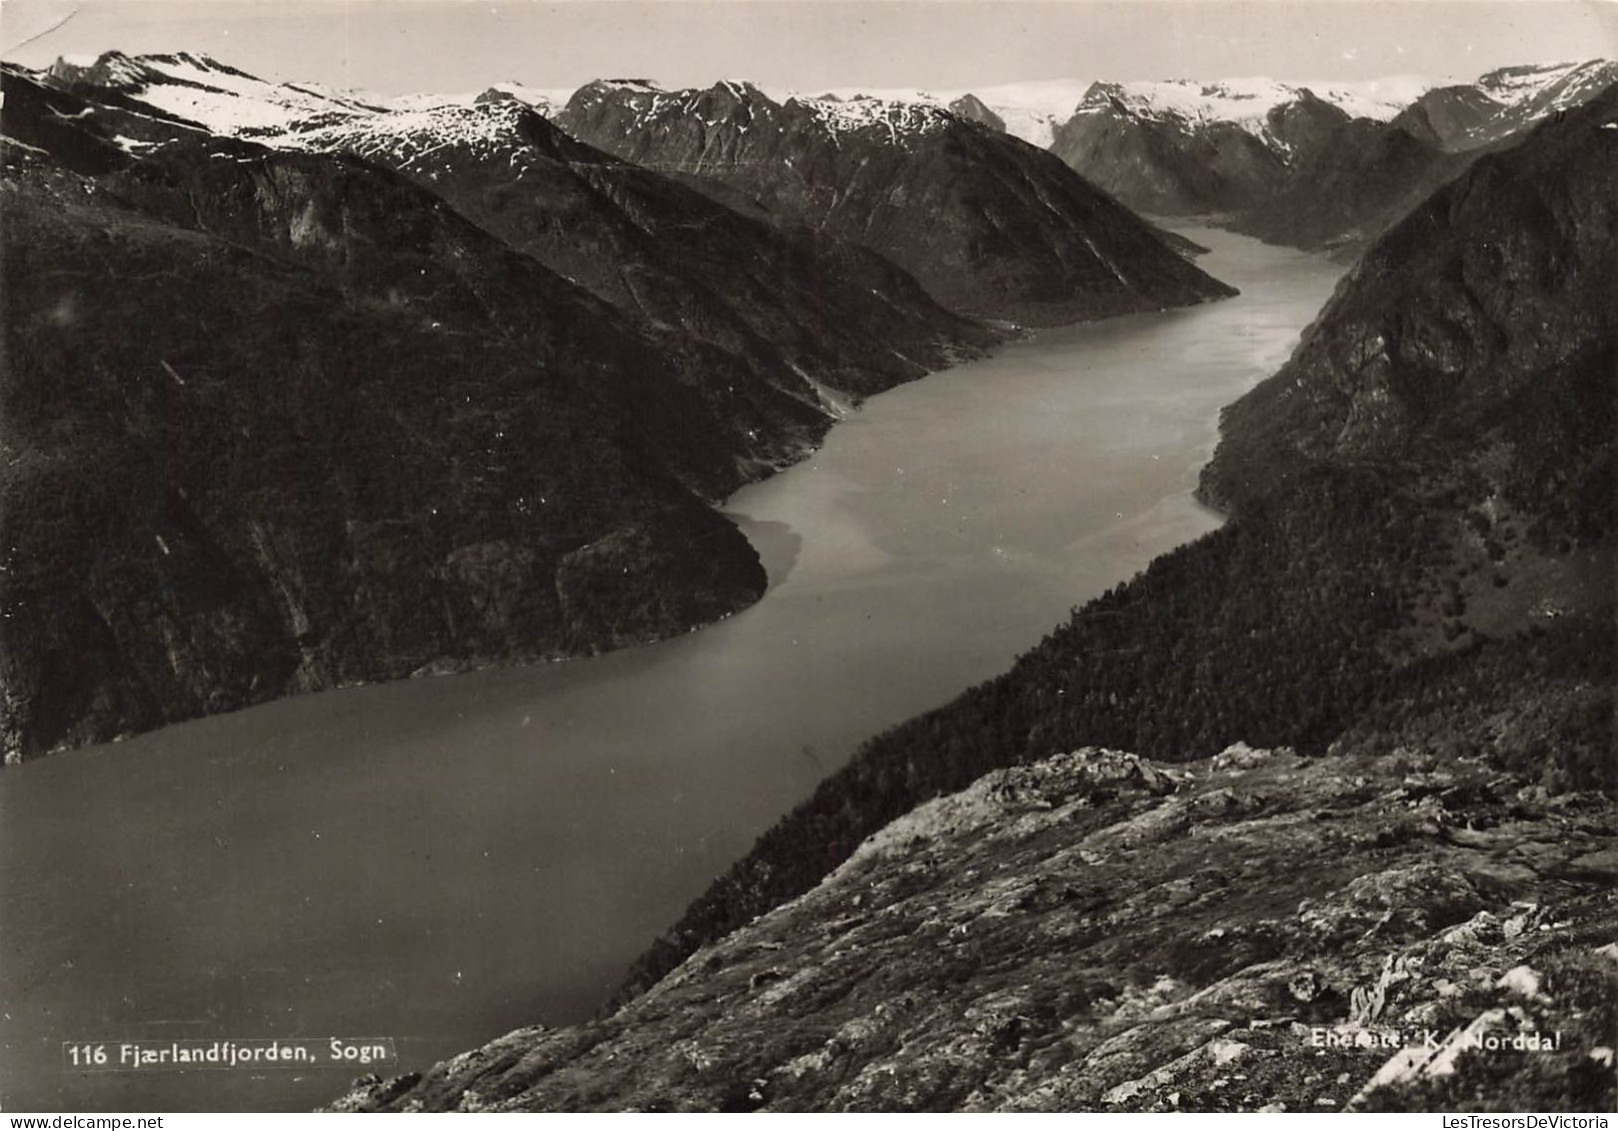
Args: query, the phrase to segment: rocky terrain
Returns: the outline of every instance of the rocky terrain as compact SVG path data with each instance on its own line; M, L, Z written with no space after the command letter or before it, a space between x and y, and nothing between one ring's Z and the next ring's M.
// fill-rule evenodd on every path
M654 988L605 1019L566 1030L521 1029L414 1077L365 1081L337 1106L352 1110L1310 1111L1441 1106L1445 1109L1611 1110L1618 1017L1618 803L1593 793L1550 795L1533 783L1474 761L1417 756L1308 758L1238 745L1203 763L1173 766L1093 747L992 773L885 826L813 890L695 954ZM1506 1041L1505 1048L1474 1047L1473 1036Z
M602 81L580 88L555 120L569 134L619 157L686 180L728 202L741 196L769 212L868 247L911 273L935 300L954 310L1026 325L1048 325L1202 301L1231 293L1162 244L1147 225L1047 154L981 123L939 106L865 98L773 99L749 83L721 83L705 90L667 91L643 81Z

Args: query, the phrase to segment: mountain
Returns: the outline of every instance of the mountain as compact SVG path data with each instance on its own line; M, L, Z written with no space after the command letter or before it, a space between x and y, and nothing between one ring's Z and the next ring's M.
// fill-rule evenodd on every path
M706 502L738 485L742 444L669 369L658 346L603 303L484 233L426 192L373 166L182 135L138 160L96 133L102 112L9 70L4 76L5 173L3 507L8 550L0 593L8 626L0 645L8 760L308 689L411 674L428 666L586 652L681 631L751 603L765 584L755 553Z
M768 141L759 129L736 151L740 160L775 162L738 177L691 181L725 207L695 220L690 194L671 201L664 221L645 202L673 194L670 177L641 173L635 183L636 215L614 218L619 229L652 226L640 242L663 253L632 300L625 292L632 272L606 267L589 238L564 249L559 228L548 243L568 264L545 260L577 278L614 276L605 296L621 305L671 293L669 272L708 309L679 314L706 325L731 324L721 336L759 338L743 310L716 310L728 288L708 268L679 280L691 252L713 247L692 236L697 223L733 224L736 210L772 228L794 249L776 248L768 259L827 260L810 266L814 277L843 284L832 303L846 317L853 297L887 285L921 333L879 331L916 372L937 363L924 337L936 338L946 317L876 258L882 256L916 277L933 300L968 316L1039 322L1066 321L1203 300L1229 292L1175 255L1167 255L1135 219L1048 160L1013 146L995 112L969 94L955 98L953 109L868 99L790 99L778 105L750 84L727 83L657 103L676 117L675 100L695 108L686 129L707 130L705 99L732 115L740 139L755 112L787 133ZM588 179L631 180L625 168L547 136L546 116L583 142L657 171L681 173L679 156L638 154L615 129L594 130L586 118L613 115L600 98L605 91L655 90L650 84L592 83L557 110L552 93L506 84L475 96L424 96L387 100L261 80L204 56L128 56L111 52L89 65L57 64L47 78L53 85L103 102L144 108L211 132L284 149L355 152L406 172L504 236L521 227L525 250L545 258L532 238L538 228L625 203ZM769 179L796 180L813 165L828 177L860 180L851 193L830 184L795 202L759 189ZM937 249L928 246L922 209L937 205L953 218L954 238ZM890 195L877 189L877 168L857 165L854 148L868 148L883 170L913 186ZM549 162L551 181L503 189L494 208L490 177L514 184L519 167L534 178L536 160ZM892 355L867 337L858 350L878 369L893 366ZM778 270L754 288L757 307L785 277ZM564 197L542 223L546 192L560 188ZM958 319L943 332L971 338ZM725 267L751 261L738 254ZM937 135L918 149L910 142Z
M1618 77L1613 63L1600 61L1574 66L1512 68L1483 76L1476 84L1431 89L1415 96L1411 82L1305 87L1259 79L1216 82L1094 83L1070 119L1056 130L1051 151L1128 205L1144 212L1167 215L1222 214L1231 227L1271 241L1311 248L1360 245L1393 223L1441 184L1458 174L1470 159L1459 152L1506 141L1543 118L1586 102Z
M619 1012L577 1028L518 1030L418 1075L361 1081L337 1109L407 1111L1034 1111L1611 1110L1618 914L1607 890L1618 871L1618 802L1588 795L1550 799L1526 780L1478 765L1440 766L1436 759L1304 758L1291 751L1233 747L1192 770L1093 747L996 772L887 824L814 889L708 947ZM1556 1047L1506 1055L1469 1050L1469 1035L1486 1032L1506 1038L1543 1033Z
M947 108L958 117L979 123L999 132L1007 132L1007 123L1001 116L974 94L966 93L952 100Z
M1088 82L1077 80L1044 80L1038 81L980 86L973 93L1004 122L1006 132L1043 149L1050 148L1056 128L1070 117L1089 86Z
M1443 175L1444 158L1436 144L1420 140L1390 122L1397 108L1361 98L1323 99L1308 89L1260 80L1206 84L1181 82L1093 84L1072 117L1056 131L1052 152L1131 206L1155 215L1226 214L1232 227L1275 241L1314 247L1373 233L1394 217L1409 195Z
M112 50L95 58L82 60L59 59L42 77L53 86L72 92L85 93L111 105L155 110L166 117L201 126L214 134L272 143L292 134L300 123L323 123L356 114L374 113L382 109L381 101L364 95L336 92L311 84L280 84L268 82L204 55L189 52L134 56Z
M1142 222L1043 152L940 107L867 98L774 100L750 84L722 83L707 90L667 91L642 81L594 82L578 90L555 122L569 133L598 148L657 171L677 175L725 200L751 198L773 215L801 221L827 234L861 243L906 269L942 305L974 316L1043 325L1198 302L1230 293L1166 247Z
M813 404L840 405L921 375L992 344L997 335L936 305L905 272L858 245L727 208L680 182L577 143L520 100L489 98L470 105L450 104L355 118L303 134L302 145L319 151L351 153L389 167L430 189L480 226L648 325L703 345L693 364L700 370L711 350L752 371L755 384ZM731 389L716 412L739 413Z
M1547 126L1519 149L1481 157L1461 179L1440 189L1365 253L1284 370L1225 411L1222 446L1204 477L1205 492L1218 501L1236 504L1279 489L1320 460L1345 465L1396 458L1408 464L1439 463L1442 477L1478 477L1493 523L1506 520L1511 507L1544 520L1555 510L1577 537L1599 533L1579 528L1578 514L1605 521L1603 492L1612 479L1609 395L1618 319L1606 298L1618 285L1618 268L1609 252L1618 217L1614 189L1618 187L1618 88L1612 88L1586 106Z
M273 148L302 148L304 136L312 131L399 111L418 111L510 101L547 113L564 105L571 91L542 89L505 81L473 94L413 94L393 97L332 89L317 83L274 82L260 78L204 54L189 52L132 56L114 49L92 58L61 58L37 77L45 84L110 105L157 113L163 118L195 125L215 135L254 141Z
M728 353L725 364L747 366L769 391L747 408L731 397L718 411L759 416L802 415L774 393L813 405L835 407L924 373L994 342L995 334L938 308L903 272L865 250L798 228L740 216L673 180L608 157L562 134L539 113L555 110L546 93L507 82L475 96L396 97L384 105L347 101L340 110L310 109L305 89L264 82L205 57L189 56L186 69L161 56L126 57L113 53L85 72L52 69L53 82L98 101L110 96L166 114L176 105L215 135L247 136L278 149L355 155L397 170L441 196L476 223L644 322L647 331L673 337L666 348L692 368L696 386L710 350ZM241 121L276 124L243 130ZM761 431L764 421L752 418L744 426ZM791 443L773 461L790 458ZM209 101L195 93L208 83Z

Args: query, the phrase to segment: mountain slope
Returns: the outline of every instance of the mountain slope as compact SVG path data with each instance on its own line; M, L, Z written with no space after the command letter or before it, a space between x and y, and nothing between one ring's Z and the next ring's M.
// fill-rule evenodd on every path
M742 193L776 215L798 219L829 234L861 243L908 270L942 305L977 316L1049 324L1203 301L1230 292L1163 246L1140 221L1039 150L937 107L868 99L791 99L779 104L748 84L723 83L704 91L667 92L643 82L597 82L578 90L556 122L580 140L650 168L684 177L699 188L715 184L723 195Z
M7 550L0 588L8 628L0 640L4 745L8 760L308 689L407 675L426 667L588 652L683 631L751 603L764 588L764 573L746 540L706 502L737 487L756 451L665 363L661 347L603 303L481 231L409 181L352 160L273 152L182 130L148 157L134 158L96 131L105 114L8 70L5 78L4 467L0 482Z
M1618 128L1612 125L1618 90L1611 90L1583 110L1539 131L1531 145L1481 158L1463 178L1438 190L1363 256L1283 372L1226 411L1223 444L1205 479L1210 495L1238 502L1284 483L1295 468L1312 461L1353 462L1397 453L1472 465L1504 499L1515 489L1489 467L1502 466L1538 485L1521 503L1539 512L1552 504L1551 487L1577 501L1611 476L1611 467L1568 455L1610 458L1604 402L1618 322L1604 297L1618 289L1618 268L1609 252L1618 233ZM1479 443L1510 446L1500 459L1484 460Z
M770 462L780 464L825 426L819 410L923 374L992 342L995 335L939 308L905 275L874 254L804 230L745 218L666 177L608 157L561 134L540 115L555 111L552 94L507 83L473 97L424 95L381 101L261 80L203 56L127 56L111 52L87 68L58 63L47 76L54 85L103 105L140 107L174 122L189 122L217 136L248 138L282 150L354 154L399 171L445 199L479 225L614 304L656 336L699 390L718 386L702 375L717 350L721 369L751 369L753 379L715 402L715 411L735 416L742 430L778 433L783 441ZM817 385L829 388L834 401L824 407Z

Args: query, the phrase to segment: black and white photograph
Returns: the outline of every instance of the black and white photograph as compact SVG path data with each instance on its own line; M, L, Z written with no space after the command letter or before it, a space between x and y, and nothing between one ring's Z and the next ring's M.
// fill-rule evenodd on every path
M0 1104L12 1127L199 1128L198 1113L492 1112L1441 1114L1558 1117L1491 1126L1607 1128L1618 1082L1618 3L1587 0L4 0L0 21Z

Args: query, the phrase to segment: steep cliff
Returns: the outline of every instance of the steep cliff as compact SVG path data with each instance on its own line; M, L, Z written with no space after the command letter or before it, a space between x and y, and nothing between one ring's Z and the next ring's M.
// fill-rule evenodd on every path
M1539 129L1532 140L1513 150L1481 157L1464 176L1435 193L1365 253L1283 370L1226 411L1220 450L1204 476L1204 491L1215 501L1236 502L1284 487L1301 468L1324 461L1343 465L1389 459L1433 466L1435 476L1480 476L1486 497L1537 512L1571 507L1592 520L1603 520L1604 500L1596 496L1611 482L1612 386L1618 318L1610 297L1618 286L1618 269L1610 252L1618 232L1618 87L1581 109Z

